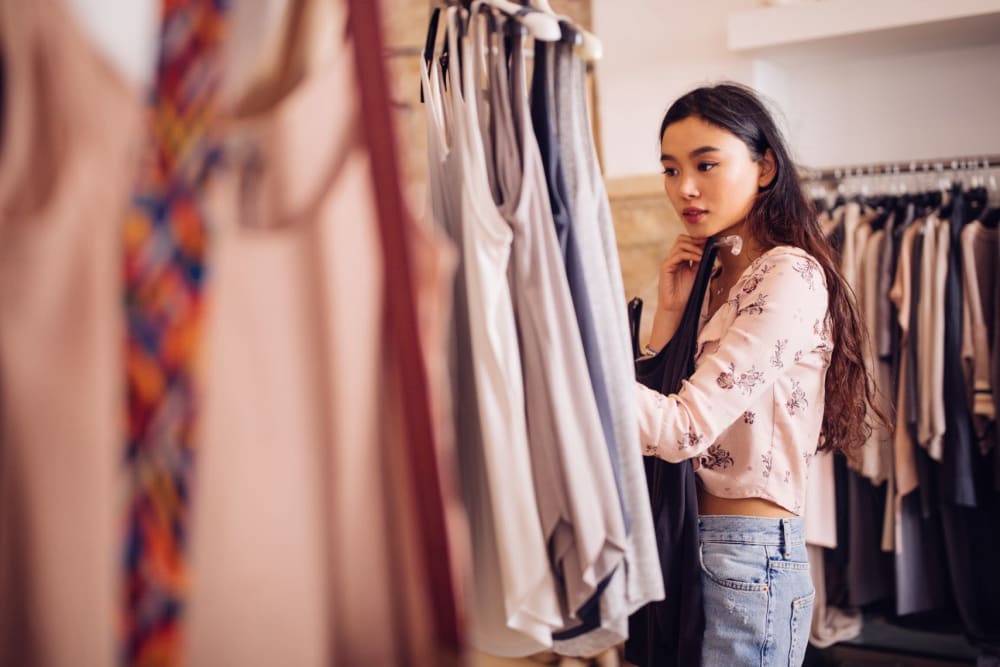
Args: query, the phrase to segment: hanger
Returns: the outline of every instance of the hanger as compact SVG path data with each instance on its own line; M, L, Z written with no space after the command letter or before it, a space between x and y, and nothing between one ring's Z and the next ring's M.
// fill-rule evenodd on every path
M638 359L642 354L639 344L639 338L642 312L643 308L643 300L639 297L634 297L627 305L628 316L633 355L633 359Z
M603 54L603 47L599 39L588 31L574 24L566 17L557 15L547 0L521 0L521 3L549 16L559 18L561 23L565 23L570 28L571 32L566 38L574 47L580 57L589 62L600 60Z
M496 10L511 18L536 40L553 42L562 39L562 32L557 18L532 7L519 5L509 0L477 0L475 4L477 10L489 14L487 7ZM429 66L436 42L438 25L440 20L440 7L435 7L430 18L424 52L425 66ZM459 7L471 13L474 2L470 0L445 0L446 5ZM442 69L446 72L449 65L449 48L446 40L440 60ZM459 37L463 37L466 29L465 22L460 14L459 19ZM457 57L461 68L461 53ZM495 24L495 18L491 18L491 26ZM421 89L421 101L423 101L423 93Z
M983 174L982 182L987 191L987 204L992 208L1000 208L1000 189L998 185L996 174L992 169L988 160L984 159L981 167Z
M476 0L477 6L488 6L512 18L525 27L528 33L537 40L551 42L561 40L562 34L557 17L553 14L544 12L532 6L520 5L509 0Z
M443 75L445 90L447 90L449 77L448 72L451 60L449 52L450 39L446 39L439 62ZM466 19L462 11L456 12L456 22L458 31L457 40L460 44L464 37L467 29ZM452 6L468 11L471 5L471 0L448 0L446 4ZM455 55L457 62L459 74L462 72L462 48ZM459 76L460 85L463 85L463 78Z
M427 34L423 53L424 67L429 71L432 62L434 50L437 38L437 33L440 20L441 8L436 6L432 11L428 26ZM421 82L420 91L420 98L421 104L425 102L423 85Z
M978 160L973 161L963 161L961 167L963 172L961 178L966 187L966 200L970 214L969 219L971 220L980 218L986 211L988 204L988 192L981 181Z

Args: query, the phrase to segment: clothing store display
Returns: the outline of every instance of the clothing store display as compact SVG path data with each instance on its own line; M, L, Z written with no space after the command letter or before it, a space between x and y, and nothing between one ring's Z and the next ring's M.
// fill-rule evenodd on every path
M461 376L464 366L471 371L476 403L470 407L478 416L478 430L471 433L470 424L459 424L458 454L464 501L469 509L474 573L487 566L500 576L474 578L476 588L470 638L473 645L496 655L527 655L551 646L551 631L561 620L553 579L545 553L543 530L539 521L524 412L524 385L513 306L507 276L513 233L494 204L488 185L474 96L461 97L462 84L459 68L449 67L450 97L439 97L440 110L434 110L429 100L428 112L451 122L452 146L437 145L452 178L438 186L445 197L456 197L450 213L455 217L437 221L448 229L460 252L456 310L468 313L469 339L463 343L462 321L456 321L455 344L469 346L469 357L456 357L459 376L455 397L460 401L468 399ZM450 52L458 53L457 10L449 10L446 18ZM430 81L424 88L428 98L444 90ZM431 64L432 76L440 73L435 61ZM461 188L447 188L447 183L461 183ZM481 586L498 587L491 590L478 590Z
M632 382L629 332L613 227L587 119L584 72L574 52L537 40L530 94L522 26L487 4L475 2L466 9L450 6L444 13L446 60L435 49L433 16L421 83L428 123L431 207L436 224L453 239L459 251L451 345L460 486L468 510L472 550L471 643L477 650L496 656L524 656L548 648L566 655L589 655L619 644L628 636L627 614L663 594L636 424Z
M599 141L595 91L604 66L590 6L554 11L545 1L447 0L400 14L380 0L113 0L44 0L0 0L0 665L479 666L540 664L657 667L805 664L806 645L866 644L872 617L891 625L959 631L986 664L1000 653L1000 435L1000 195L996 156L911 164L795 170L812 202L802 228L829 243L818 248L776 227L755 242L754 219L699 241L678 286L693 283L682 313L646 313L675 331L659 350L642 338L642 273L663 265L661 242L703 236L691 215L681 228L647 207L631 179L606 178ZM663 182L695 207L715 173L698 142ZM861 382L860 365L872 384L846 408L866 421L843 430L826 385ZM834 451L848 431L858 448ZM426 27L426 41L414 50L413 31Z
M354 61L355 43L377 44L378 16L355 8L330 60L297 60L306 70L276 69L249 106L237 95L218 113L227 122L204 129L220 146L213 170L184 172L211 225L204 256L207 291L200 307L205 335L198 355L197 466L190 488L186 605L170 610L184 637L183 660L170 647L171 635L156 635L151 650L163 664L450 664L464 641L453 580L464 580L461 562L449 556L456 510L431 426L440 390L421 379L444 353L441 310L450 254L401 213L395 159L377 149L388 98L363 94L364 86L385 86L381 55ZM123 453L125 380L120 239L144 144L140 97L95 51L55 0L23 6L1 4L7 85L19 92L8 111L0 170L0 273L0 366L4 391L0 442L0 662L6 665L114 664L120 657L121 630L138 619L117 615L125 502L132 497ZM290 2L280 42L300 48L305 2ZM184 241L193 242L190 210L168 217ZM374 125L366 130L358 102ZM156 542L152 555L169 558Z
M865 256L860 265L843 253L840 258L845 275L853 274L863 293L857 302L875 349L870 362L865 360L887 413L895 417L895 430L890 449L880 450L876 428L861 451L860 475L850 472L845 481L838 481L837 497L843 483L848 497L846 535L841 532L837 545L848 548L849 558L831 560L844 574L827 572L826 586L846 575L848 603L866 608L889 609L905 623L916 614L944 614L958 620L965 635L985 649L997 644L995 594L1000 582L983 555L995 549L995 532L986 527L997 518L994 450L995 410L992 395L996 302L995 267L990 263L998 248L992 229L982 243L975 243L989 215L985 190L956 184L945 190L853 199L826 215L856 222L851 251ZM813 638L817 645L836 634L837 620L827 613ZM829 600L835 590L817 591ZM827 551L824 563L829 569L832 552Z

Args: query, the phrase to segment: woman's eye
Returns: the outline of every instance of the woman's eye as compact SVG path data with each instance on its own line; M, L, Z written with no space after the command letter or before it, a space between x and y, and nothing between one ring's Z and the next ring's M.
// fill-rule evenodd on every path
M663 169L663 174L667 176L676 176L678 172L679 171L675 168L671 167L667 167Z
M706 172L712 170L718 163L707 162L703 162L698 164L699 171Z

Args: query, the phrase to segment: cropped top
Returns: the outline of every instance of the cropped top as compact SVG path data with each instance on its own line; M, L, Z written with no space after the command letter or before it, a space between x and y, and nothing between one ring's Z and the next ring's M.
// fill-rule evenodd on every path
M834 344L829 325L827 287L824 273L818 262L802 249L780 245L765 252L744 271L712 318L707 318L708 298L699 321L694 372L676 394L663 395L636 382L642 451L674 463L690 458L706 492L724 498L764 498L798 515L803 512L810 465L817 450L824 411L826 374Z

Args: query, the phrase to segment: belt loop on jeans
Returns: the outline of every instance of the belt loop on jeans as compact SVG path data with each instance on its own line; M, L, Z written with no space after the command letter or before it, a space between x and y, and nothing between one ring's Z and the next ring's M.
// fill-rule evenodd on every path
M783 544L784 556L787 559L791 558L791 532L790 519L788 518L781 519L782 540Z

